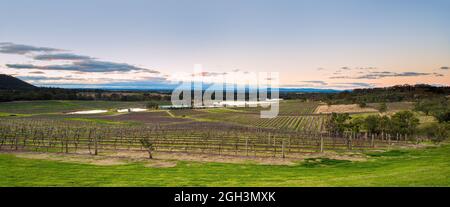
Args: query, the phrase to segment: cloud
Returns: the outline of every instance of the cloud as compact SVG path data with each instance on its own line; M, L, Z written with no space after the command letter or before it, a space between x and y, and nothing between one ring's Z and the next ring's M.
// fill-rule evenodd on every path
M6 64L7 67L13 69L36 69L43 70L66 71L75 71L80 73L85 72L122 72L137 71L149 73L160 73L157 71L139 67L124 63L118 63L106 61L97 61L95 58L87 56L68 53L52 53L59 51L64 51L59 49L44 47L37 47L28 45L24 45L6 42L0 43L0 53L19 54L23 55L34 52L40 52L41 54L34 55L32 58L36 60L52 61L53 60L68 60L73 62L68 64L54 65L45 65L45 66L29 64Z
M379 79L387 77L407 77L422 76L431 75L430 73L410 72L395 73L393 72L384 71L382 72L372 72L364 75L358 76L333 76L329 78L334 79Z
M138 67L131 65L123 63L118 63L103 61L85 60L87 61L80 61L74 62L70 64L58 65L53 65L41 66L29 64L6 64L7 68L20 69L30 69L51 70L68 71L89 72L120 72L137 71L141 71L151 73L160 73L154 70L143 68Z
M338 85L342 87L349 87L347 86L354 87L374 87L375 85L371 83L357 82L348 82L344 83L335 83L333 84ZM336 85L335 87L337 87Z
M44 80L54 80L69 79L69 77L54 77L38 76L15 76L18 78L25 81L38 82Z
M318 85L314 83L317 81L299 81L302 82L313 82L310 84L300 84L282 85L282 87L302 88L308 88L327 89L345 89L364 88L371 88L376 86L377 85L373 83L357 82L350 82L326 83L322 85Z
M206 77L219 76L228 74L225 72L209 72L205 71L200 73L194 73L190 75L193 76L200 76Z
M299 88L320 88L313 84L285 84L281 85L281 87Z
M27 45L16 44L7 42L1 42L0 45L0 53L13 54L18 54L22 55L27 54L33 52L49 52L62 51L59 49L44 47L38 47Z
M357 67L354 69L363 70L375 70L378 68L376 67Z
M40 71L33 71L28 73L32 74L46 74L44 72Z
M94 58L87 56L79 55L68 53L59 53L55 54L42 54L34 56L33 59L38 60L49 60L47 61L56 60L90 60L94 59Z
M119 88L124 89L128 88L133 89L146 88L153 89L157 88L166 89L173 89L178 84L170 84L165 77L154 77L148 76L132 78L130 77L124 76L123 79L117 79L108 77L92 78L88 79L80 77L74 77L71 75L67 75L65 76L55 76L51 77L43 76L16 76L20 79L31 83L35 85L42 86L60 87L75 88Z
M328 78L332 79L352 79L352 77L348 76L332 76Z
M304 83L308 83L322 85L328 85L326 82L322 81L318 81L312 80L314 81L298 81Z
M450 68L447 66L443 66L439 68L443 70L448 70Z

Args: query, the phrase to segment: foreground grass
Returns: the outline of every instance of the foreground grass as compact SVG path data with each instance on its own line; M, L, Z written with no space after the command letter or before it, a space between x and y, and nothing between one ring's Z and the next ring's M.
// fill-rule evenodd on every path
M156 168L146 167L141 163L133 163L125 165L111 166L100 166L84 164L65 163L53 161L18 158L13 155L0 154L0 186L450 186L450 145L417 150L391 151L383 153L371 153L369 161L356 162L321 159L309 160L294 166L276 166L249 164L202 163L194 162L179 162L176 167L164 168Z

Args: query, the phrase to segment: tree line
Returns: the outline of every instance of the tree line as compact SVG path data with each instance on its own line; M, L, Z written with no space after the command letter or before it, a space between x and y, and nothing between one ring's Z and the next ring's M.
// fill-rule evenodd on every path
M372 88L348 90L337 93L280 93L280 97L284 99L300 99L318 101L323 101L329 104L346 104L377 103L386 102L417 101L427 99L441 98L450 95L450 87L440 87L422 84L416 85L400 85L382 88Z
M413 112L409 111L400 111L391 116L385 115L370 115L366 117L356 117L352 118L349 114L345 113L343 114L333 113L327 127L329 132L337 136L344 136L349 133L352 134L358 134L365 133L370 136L373 135L379 137L391 136L398 140L400 136L405 139L413 139L417 135L423 135L428 137L434 142L441 142L449 138L450 125L448 122L438 123L432 123L422 128L419 128L419 120Z
M170 93L158 92L140 92L118 91L110 91L91 89L72 89L50 88L34 88L36 89L22 90L0 90L0 102L19 101L44 100L92 100L115 101L170 101Z

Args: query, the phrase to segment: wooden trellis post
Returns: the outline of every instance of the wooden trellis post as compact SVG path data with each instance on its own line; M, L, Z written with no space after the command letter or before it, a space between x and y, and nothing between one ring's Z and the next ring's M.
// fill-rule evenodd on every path
M94 155L98 155L98 135L96 135L98 134L94 135Z
M15 150L18 150L19 138L20 137L16 134L18 133L15 133Z
M324 139L322 133L320 136L320 153L323 153L324 149Z
M246 156L248 156L248 137L246 137L246 143L245 141L246 147Z
M273 153L274 151L273 157L276 157L276 139L274 136L273 141Z
M374 134L372 134L371 139L371 147L374 148L375 147L374 138Z

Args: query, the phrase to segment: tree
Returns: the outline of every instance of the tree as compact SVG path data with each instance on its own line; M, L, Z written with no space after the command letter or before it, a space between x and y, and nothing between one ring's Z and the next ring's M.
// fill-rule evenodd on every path
M381 121L381 117L377 115L371 115L367 117L366 117L364 121L364 125L367 132L372 133L378 133L382 130L380 130Z
M450 109L445 110L433 111L432 114L440 123L446 122L450 122Z
M398 112L392 116L391 121L394 134L395 133L406 134L410 135L415 133L418 125L419 123L419 119L415 116L413 112L409 111L400 111L402 112Z
M146 148L149 155L149 159L153 159L153 153L152 155L154 148L153 143L150 139L146 138L142 138L144 139L140 139L140 141L143 147Z
M378 108L379 112L383 113L387 111L387 106L385 102L381 102L383 103L380 103Z
M450 129L449 124L437 123L433 123L424 128L424 130L426 134L431 140L431 141L435 143L439 143L449 138L450 134Z
M358 104L361 108L365 108L367 106L366 102L362 101L361 100Z
M351 120L348 125L348 127L351 131L355 133L359 133L363 127L364 126L364 122L365 120L361 117L357 117L352 119Z
M382 116L381 118L380 116L379 123L379 128L381 132L382 133L386 133L390 132L392 128L391 119L387 116Z
M421 111L425 113L427 115L432 115L434 116L448 110L449 109L449 105L448 101L444 98L436 98L432 99L426 99L418 101L415 105L414 111Z
M340 114L336 113L332 113L332 115L328 127L330 131L338 135L343 135L343 133L347 128L347 121L351 119L351 118L348 113Z

